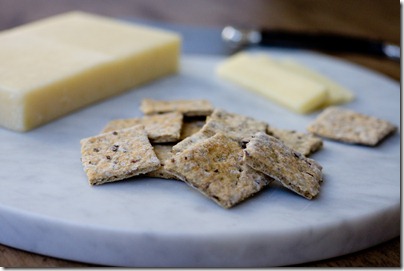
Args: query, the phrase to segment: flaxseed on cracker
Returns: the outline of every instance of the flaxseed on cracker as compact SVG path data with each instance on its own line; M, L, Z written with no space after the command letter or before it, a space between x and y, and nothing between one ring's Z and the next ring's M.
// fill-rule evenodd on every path
M227 136L240 143L248 141L251 136L260 131L265 132L268 125L264 122L256 120L250 117L228 112L224 110L220 109L215 109L211 115L207 118L206 123L201 129L200 131L196 133L191 136L186 138L178 143L173 147L173 152L178 152L183 150L194 144L199 141L210 137L217 133L222 132L226 134Z
M183 119L183 115L178 112L171 112L167 113L146 116L139 118L119 119L110 121L104 128L101 132L106 132L130 127L135 125L142 124L145 128L147 132L149 138L151 142L155 143L159 143L176 142L180 139Z
M263 173L280 182L286 187L300 195L308 199L314 198L319 192L320 184L322 181L322 166L312 159L306 157L288 147L281 141L272 136L259 132L248 142L244 151L244 159L247 164L256 170Z
M267 134L271 135L280 140L287 146L300 153L306 156L308 156L313 153L319 150L323 145L322 139L310 133L304 133L298 132L294 130L288 130L275 128L269 125L267 129Z
M171 112L177 111L181 113L185 116L207 116L211 114L213 110L213 105L207 100L202 99L188 100L176 100L168 101L148 99L144 99L141 103L140 109L145 115L156 114Z
M239 143L222 133L217 134L199 142L183 151L173 155L171 159L166 161L165 169L175 175L180 179L198 190L203 194L225 208L229 208L242 201L248 198L259 191L271 181L271 179L249 167L243 160L243 151Z
M396 130L396 127L388 121L383 120L347 109L333 106L326 109L307 127L307 130L319 136L339 141L356 144L374 146L380 142L384 138Z
M155 170L160 166L160 162L153 150L143 125L137 125L129 128L113 131L87 138L81 140L81 159L83 166L85 172L91 185L97 185L109 182L113 182Z

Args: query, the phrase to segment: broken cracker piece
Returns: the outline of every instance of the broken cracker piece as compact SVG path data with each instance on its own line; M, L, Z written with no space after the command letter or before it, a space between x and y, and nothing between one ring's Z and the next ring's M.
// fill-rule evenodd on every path
M211 137L217 133L222 132L239 143L246 142L257 132L265 132L268 125L264 122L256 120L250 117L228 112L224 110L220 109L215 109L211 115L207 119L205 124L200 131L176 144L173 148L173 153L179 152L200 141L207 138Z
M312 159L306 157L288 147L279 140L274 137L261 132L259 132L248 142L244 151L244 159L248 165L256 170L261 172L280 182L286 187L309 200L317 196L319 192L320 184L322 181L322 166Z
M207 116L211 114L213 110L213 105L207 100L202 99L196 100L176 100L168 101L148 99L144 99L141 103L140 110L146 115L157 114L169 112L177 111L181 113L185 116Z
M112 120L106 125L102 131L103 133L111 131L130 127L136 125L140 124L144 125L147 132L149 138L151 142L155 143L159 143L176 142L180 139L181 132L183 119L183 115L178 112L169 112L169 113L146 116L139 118L135 118Z
M172 156L172 152L171 152L173 144L156 144L158 145L153 145L154 151L156 155L160 161L160 167L157 169L150 172L146 173L146 176L151 177L169 179L178 179L177 177L166 170L164 166L165 166L165 161L169 160Z
M267 130L267 134L271 135L280 140L286 145L296 151L306 156L308 156L313 153L319 150L323 145L322 139L309 133L303 133L292 130L288 130L280 129L268 126Z
M377 145L382 139L396 130L396 127L388 121L383 120L347 109L333 106L326 109L307 127L307 130L319 136L320 136L335 140L349 143L373 146Z
M203 194L225 208L229 208L242 201L248 198L259 191L265 186L270 183L271 179L261 173L256 171L243 162L243 151L238 143L222 133L218 133L210 138L203 140L181 152L174 155L171 159L166 161L165 168L169 171L188 184L198 190Z
M81 140L81 160L88 179L91 185L97 185L109 182L113 182L155 170L160 166L160 162L153 150L143 125L137 125L132 127L105 133L92 137L86 138Z

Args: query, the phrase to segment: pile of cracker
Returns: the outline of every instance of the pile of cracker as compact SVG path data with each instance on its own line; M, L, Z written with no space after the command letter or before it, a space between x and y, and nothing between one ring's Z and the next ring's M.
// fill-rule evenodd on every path
M123 119L110 121L98 135L81 140L81 160L90 184L95 185L122 180L142 174L152 177L181 180L225 208L229 208L249 198L274 181L308 199L313 199L318 195L322 178L322 166L308 156L322 147L323 141L312 134L274 128L262 121L216 108L208 100L177 100L167 101L144 99L140 108L145 116L139 118Z

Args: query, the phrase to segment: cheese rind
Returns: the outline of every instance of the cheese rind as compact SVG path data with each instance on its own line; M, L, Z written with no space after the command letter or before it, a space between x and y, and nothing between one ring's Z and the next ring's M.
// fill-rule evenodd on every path
M27 131L92 103L120 93L136 86L178 71L181 39L177 34L124 23L99 16L78 12L73 12L49 18L0 33L0 93L0 126L19 131Z
M298 74L292 73L276 64L263 58L259 55L254 55L246 53L238 53L225 61L218 67L217 74L221 77L245 87L250 90L257 92L278 103L298 113L307 113L317 108L325 102L328 94L325 86Z

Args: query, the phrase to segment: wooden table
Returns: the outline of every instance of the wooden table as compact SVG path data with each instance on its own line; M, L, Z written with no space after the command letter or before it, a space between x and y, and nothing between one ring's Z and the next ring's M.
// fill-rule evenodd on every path
M229 24L278 28L285 28L298 31L309 30L329 31L346 34L381 39L395 43L400 45L400 2L395 0L248 0L102 0L0 0L0 31L25 23L59 13L72 10L81 10L114 17L131 17L199 26L215 26L220 27ZM304 267L400 267L400 236L387 242L365 250L336 258L298 265ZM62 260L26 252L6 246L0 244L0 266L5 267L85 267L92 266L87 264ZM395 80L400 80L400 63L385 59L345 53L332 53L335 57L358 64L382 73Z

